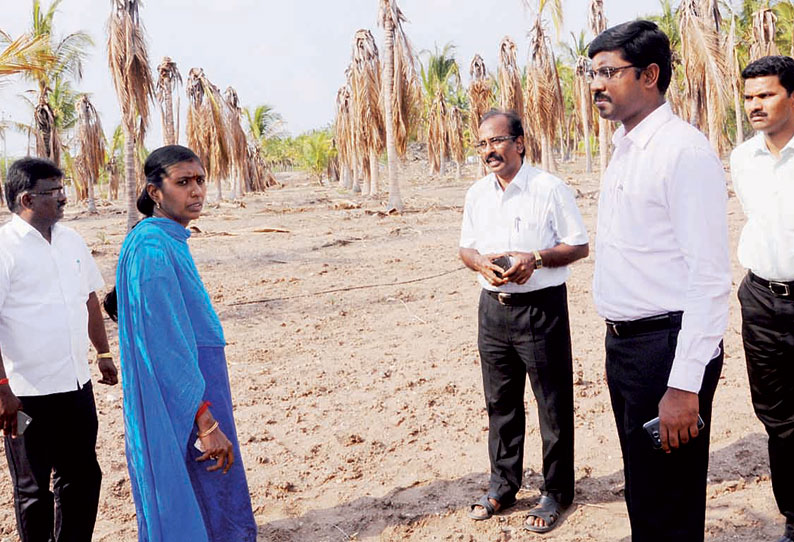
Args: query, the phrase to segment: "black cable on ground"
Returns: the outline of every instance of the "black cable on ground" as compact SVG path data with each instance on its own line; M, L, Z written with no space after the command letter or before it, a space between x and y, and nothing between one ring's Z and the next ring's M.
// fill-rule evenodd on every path
M288 296L236 302L230 303L226 306L236 306L266 303L276 301L282 301L340 292L375 288L402 285L414 283L429 280L451 274L461 270L465 269L465 265L458 268L433 275L409 280L387 283L354 286L327 290L317 292Z

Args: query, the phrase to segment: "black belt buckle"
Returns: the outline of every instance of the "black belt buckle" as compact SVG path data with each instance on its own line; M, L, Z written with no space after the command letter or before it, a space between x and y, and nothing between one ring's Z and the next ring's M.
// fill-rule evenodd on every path
M497 299L498 301L501 305L506 306L510 305L511 294L503 292L498 292L497 295Z
M618 324L614 322L607 321L606 324L608 328L612 333L614 336L619 337L620 335L618 329Z
M768 288L774 295L782 297L787 297L791 295L791 290L789 284L780 282L769 281Z

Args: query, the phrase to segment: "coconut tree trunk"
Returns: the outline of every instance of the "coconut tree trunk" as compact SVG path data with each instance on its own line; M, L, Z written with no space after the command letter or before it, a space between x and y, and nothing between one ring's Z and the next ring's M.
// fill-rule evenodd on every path
M340 184L342 188L349 189L352 187L352 173L351 168L349 164L344 164L342 167L342 173L340 177Z
M742 103L739 90L738 85L734 83L733 88L735 113L736 127L736 146L740 145L744 141L743 120L743 114Z
M137 184L135 170L135 135L125 128L124 131L125 136L124 147L125 173L125 178L127 201L127 231L129 232L138 221L139 214L136 206L137 198Z
M169 84L164 90L165 103L164 105L165 109L164 113L165 119L164 133L165 145L173 145L177 143L175 133L172 90Z
M352 181L352 191L355 193L362 193L362 184L363 184L362 180L361 169L359 165L354 166L353 174L354 173Z
M609 149L609 121L599 117L599 164L601 177L603 175L608 165L609 155L608 153Z
M217 193L216 191L217 201L222 201L223 197L222 179L218 176L216 179L216 185Z
M717 123L717 114L714 108L716 100L713 99L713 95L716 91L708 78L706 80L706 89L707 103L706 108L709 138L710 143L719 157L720 153L720 140L721 128Z
M591 154L590 127L590 99L587 85L581 83L580 88L580 108L582 119L585 156L585 167L586 173L592 173L592 158Z
M446 163L445 154L443 150L439 150L439 176L444 176L446 173Z
M456 162L456 180L461 180L462 176L462 171L461 164L460 162Z
M369 154L370 178L370 186L368 195L375 196L378 194L379 188L379 158L376 152L371 148Z
M89 177L87 186L88 198L88 212L91 214L97 214L98 212L95 201L95 194L94 179L90 178Z
M389 194L388 209L403 210L403 203L401 198L397 166L397 153L393 125L393 118L392 101L394 78L394 25L391 17L387 17L385 25L385 46L384 69L384 99L386 139L389 185Z

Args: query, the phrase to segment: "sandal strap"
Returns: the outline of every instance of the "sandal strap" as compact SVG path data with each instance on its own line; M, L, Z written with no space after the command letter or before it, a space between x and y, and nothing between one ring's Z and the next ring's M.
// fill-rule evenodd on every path
M484 495L479 501L475 503L470 505L470 509L473 510L475 506L482 506L486 511L489 515L493 515L496 511L494 506L490 501L487 495Z

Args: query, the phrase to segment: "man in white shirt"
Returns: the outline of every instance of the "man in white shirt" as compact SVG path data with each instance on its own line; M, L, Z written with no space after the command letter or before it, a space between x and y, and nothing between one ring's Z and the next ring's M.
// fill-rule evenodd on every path
M738 249L739 261L749 271L738 291L742 312L742 334L754 410L767 430L772 486L779 509L786 519L785 535L778 542L794 542L794 396L794 59L783 56L768 56L752 62L743 70L745 111L757 135L735 149L731 156L731 174L735 189L748 220L742 231Z
M560 179L524 163L524 134L520 118L512 112L491 111L482 117L476 149L492 173L474 184L466 194L459 253L465 265L479 274L478 279L483 288L479 300L478 340L489 425L489 451L491 473L488 493L470 509L469 516L476 520L486 519L514 504L522 482L525 427L524 391L527 373L537 401L543 448L543 485L539 504L529 512L524 528L536 532L547 532L556 526L563 510L572 502L574 489L573 445L574 441L572 363L566 286L569 264L588 255L588 237L572 192Z
M13 215L12 220L0 228L0 421L5 437L4 445L14 488L14 500L19 534L23 542L90 542L97 512L101 474L95 451L97 435L97 417L87 359L89 338L97 351L102 384L117 384L117 372L110 353L96 290L104 283L88 248L76 232L57 223L62 216L66 201L61 170L48 160L24 158L11 165L5 187L6 202ZM24 430L16 425L20 410L32 420ZM50 492L51 476L54 493Z
M606 321L606 367L608 384L623 456L626 500L634 542L700 542L704 535L706 486L712 401L722 367L722 337L726 326L731 281L726 212L727 194L722 164L701 132L675 116L664 98L672 74L669 38L652 22L638 20L608 29L593 40L588 51L593 64L588 74L595 104L602 118L622 122L613 139L615 151L602 179L596 237L596 260L593 291L596 309ZM658 416L661 451L642 426ZM698 414L705 424L699 429Z

